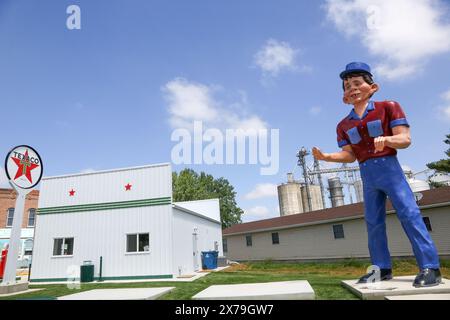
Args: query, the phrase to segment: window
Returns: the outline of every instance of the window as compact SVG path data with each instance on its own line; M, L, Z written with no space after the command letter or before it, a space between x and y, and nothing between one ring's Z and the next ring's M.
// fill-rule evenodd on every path
M423 220L426 226L427 230L431 232L432 230L431 222L429 218L430 217L423 217Z
M74 238L55 238L54 241L53 256L69 256L73 255Z
M33 243L33 239L28 239L24 241L24 255L32 255Z
M272 233L272 244L279 244L279 234L277 233Z
M344 232L343 225L341 224L337 225L333 225L334 238L336 239L340 239L344 238Z
M149 251L149 233L143 233L139 234L128 234L127 237L127 245L126 245L128 254L129 253L138 252L145 252Z
M223 251L224 253L228 252L227 243L227 239L223 239Z
M14 208L9 208L8 211L6 227L12 227L14 214Z
M36 209L29 209L28 222L28 227L34 227L35 223L35 217Z
M248 246L252 246L252 237L251 235L247 235L246 238L246 245Z

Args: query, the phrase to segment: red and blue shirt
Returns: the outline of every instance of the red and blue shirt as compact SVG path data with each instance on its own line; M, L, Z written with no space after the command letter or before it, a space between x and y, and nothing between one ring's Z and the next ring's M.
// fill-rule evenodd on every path
M370 101L361 119L353 109L348 116L341 121L337 126L337 138L338 146L342 147L346 145L351 145L353 151L359 163L366 161L367 159L394 155L398 154L395 148L385 147L383 151L375 153L374 139L379 136L393 136L392 128L402 125L409 127L406 117L401 107L397 102L391 101L376 102Z

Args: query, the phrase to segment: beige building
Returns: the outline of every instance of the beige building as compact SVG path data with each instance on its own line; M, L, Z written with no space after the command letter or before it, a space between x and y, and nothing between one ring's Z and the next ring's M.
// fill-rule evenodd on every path
M224 244L224 253L228 259L236 261L261 260L269 259L278 260L308 260L358 258L369 258L363 203L359 203L306 213L290 215L235 225L223 230ZM425 222L436 245L440 256L450 256L450 186L421 192L424 197L418 202ZM391 205L388 200L386 223L391 256L413 256L410 243Z

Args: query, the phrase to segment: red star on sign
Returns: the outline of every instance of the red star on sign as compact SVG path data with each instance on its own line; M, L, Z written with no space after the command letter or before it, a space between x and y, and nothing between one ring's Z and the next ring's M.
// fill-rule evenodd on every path
M130 186L129 182L125 187L126 191L130 191L132 186L131 184Z
M15 158L11 158L15 163L18 167L17 173L16 174L14 178L14 180L18 178L23 175L32 183L31 170L35 169L35 168L40 166L38 165L30 162L30 160L28 154L28 150L26 150L25 154L22 159Z
M71 191L69 191L69 196L74 196L75 192L75 190L73 190L73 187Z

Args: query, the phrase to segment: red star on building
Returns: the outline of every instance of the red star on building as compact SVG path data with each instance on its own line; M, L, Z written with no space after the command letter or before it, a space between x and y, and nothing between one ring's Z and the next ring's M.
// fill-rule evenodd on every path
M130 191L132 186L131 184L130 186L129 182L125 187L126 191Z
M73 190L73 187L71 191L69 191L69 196L74 196L75 192L75 190Z
M30 162L30 160L28 154L28 150L26 150L25 154L22 159L15 158L11 158L15 163L18 167L18 169L14 178L14 180L18 178L23 175L28 179L30 183L32 183L31 170L35 169L35 168L40 166L38 165Z

